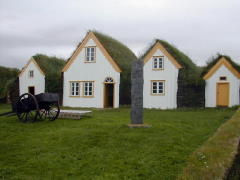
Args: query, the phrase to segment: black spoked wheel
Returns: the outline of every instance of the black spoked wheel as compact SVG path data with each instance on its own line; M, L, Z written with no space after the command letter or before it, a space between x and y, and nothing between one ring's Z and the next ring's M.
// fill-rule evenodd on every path
M16 111L18 118L21 122L32 122L36 121L37 117L39 113L39 109L38 104L36 99L33 95L29 93L24 93L26 94L21 95L18 100L16 104Z
M59 103L57 101L56 103L52 103L47 105L45 105L44 109L41 109L39 114L42 121L43 120L48 119L49 121L53 121L58 118L60 111Z

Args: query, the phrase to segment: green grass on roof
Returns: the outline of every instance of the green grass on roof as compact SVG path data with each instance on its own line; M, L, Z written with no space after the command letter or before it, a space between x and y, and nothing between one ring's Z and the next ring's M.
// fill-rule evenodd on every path
M158 41L168 52L168 53L172 55L176 60L183 68L181 71L181 74L185 80L186 83L191 84L197 84L201 82L200 75L202 71L202 68L198 67L189 57L173 45L172 45L166 41L165 40L155 39L149 46L143 55L139 56L142 60L151 50L155 45Z
M110 55L120 67L123 71L126 69L128 69L132 61L136 60L137 58L133 52L125 45L123 44L119 41L105 34L101 33L97 31L92 31L97 38L101 43Z
M133 52L125 45L119 41L115 39L110 36L95 30L87 32L93 32L94 34L100 42L104 47L109 54L122 70L129 69L130 65L132 61L137 59L137 58ZM83 39L77 46L68 60L68 62L76 51L83 41Z
M230 56L224 55L218 53L217 55L210 58L211 59L207 61L207 65L204 67L203 68L201 76L203 77L219 60L223 57L239 72L240 72L240 65L236 63L232 60Z
M46 76L46 92L62 93L62 85L61 72L66 63L63 59L55 57L50 57L46 55L41 54L37 54L34 56L33 57L40 67L44 72Z
M168 53L172 55L181 66L183 66L183 68L197 69L197 67L195 63L185 54L182 52L177 48L173 45L172 45L166 41L165 40L155 39L150 45L145 52L141 57L142 58L144 58L150 51L155 45L158 41L168 52Z
M61 72L62 69L66 63L66 61L64 59L55 57L56 56L49 56L42 54L37 54L33 56L33 57L40 67L44 72L46 75L53 74L59 74L60 76Z

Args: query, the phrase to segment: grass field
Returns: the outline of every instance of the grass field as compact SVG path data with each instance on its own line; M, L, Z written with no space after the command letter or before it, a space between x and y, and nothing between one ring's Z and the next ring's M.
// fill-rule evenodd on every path
M157 179L175 179L182 171L190 154L212 135L220 125L232 116L236 109L192 109L170 110L165 111L157 110L145 110L145 123L152 125L152 128L130 129L126 126L129 122L130 108L121 108L112 110L93 110L93 117L84 118L80 120L60 119L53 122L21 123L14 117L0 117L0 179L79 179L83 180L128 179ZM9 107L5 105L0 105L0 113L7 111Z

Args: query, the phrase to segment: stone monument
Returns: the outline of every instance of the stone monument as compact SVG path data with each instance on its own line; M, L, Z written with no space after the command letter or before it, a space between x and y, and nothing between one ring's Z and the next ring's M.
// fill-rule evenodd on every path
M131 123L127 126L132 127L149 127L149 125L144 124L143 121L143 79L143 60L137 60L132 63L131 80Z

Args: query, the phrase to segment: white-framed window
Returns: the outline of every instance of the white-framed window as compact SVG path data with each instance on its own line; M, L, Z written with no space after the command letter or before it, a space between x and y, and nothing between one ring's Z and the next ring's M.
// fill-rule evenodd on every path
M90 81L88 82L83 82L83 95L86 96L93 96L94 82Z
M80 82L70 82L70 95L73 96L80 96Z
M157 57L153 57L153 69L164 69L164 57L162 56L155 56Z
M35 71L31 70L29 72L29 77L32 78L34 77L34 72Z
M85 61L88 62L95 62L96 58L96 47L86 47L86 57Z
M154 95L163 95L165 92L165 81L151 81L151 91L153 92L150 92Z

